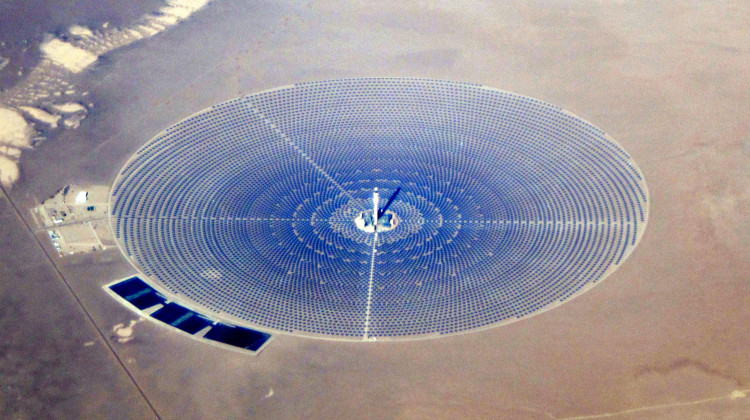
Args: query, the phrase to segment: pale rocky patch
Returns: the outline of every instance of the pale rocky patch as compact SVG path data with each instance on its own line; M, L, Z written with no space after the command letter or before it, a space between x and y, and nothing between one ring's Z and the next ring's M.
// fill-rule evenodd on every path
M140 321L138 320L131 320L127 325L123 323L118 324L113 327L113 339L119 343L126 343L130 341L134 338L134 329L135 325Z
M8 157L0 155L0 182L4 187L9 187L15 183L19 179L20 174L17 162Z
M64 114L70 114L80 112L86 112L86 107L79 103L73 102L69 102L64 104L59 104L53 105L54 109Z
M97 55L68 43L56 38L53 38L41 44L40 49L45 57L57 64L62 66L74 73L80 72L93 63L98 59Z
M19 148L26 148L31 146L31 138L34 134L34 130L18 111L12 109L0 107L0 145L4 145Z
M0 145L0 154L15 159L19 159L21 155L21 149L10 146L4 145Z
M92 31L88 28L83 26L78 25L74 25L70 27L68 31L71 35L79 37L93 37L94 35Z
M37 121L48 125L52 128L57 128L61 115L51 114L44 110L38 108L27 106L22 106L18 108L26 113L32 118Z

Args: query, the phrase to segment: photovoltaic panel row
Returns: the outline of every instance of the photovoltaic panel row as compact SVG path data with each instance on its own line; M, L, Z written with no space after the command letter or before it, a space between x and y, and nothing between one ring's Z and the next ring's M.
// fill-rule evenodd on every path
M202 315L173 302L168 302L166 298L138 277L132 277L110 285L109 289L135 308L149 313L150 317L186 333L214 342L247 350L256 354L271 339L271 335L263 332L246 328L213 321Z

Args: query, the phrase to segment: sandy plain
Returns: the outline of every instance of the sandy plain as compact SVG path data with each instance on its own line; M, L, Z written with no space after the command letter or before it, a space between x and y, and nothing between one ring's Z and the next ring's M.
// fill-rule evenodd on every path
M348 2L257 2L216 0L186 21L156 36L104 55L93 69L82 71L77 89L88 91L95 106L78 129L63 132L21 157L19 182L0 201L0 321L8 334L0 348L0 416L8 418L429 418L563 419L567 418L742 419L750 417L750 328L746 322L750 311L750 128L747 117L750 88L750 7L738 1L691 4L610 2L452 2L448 4ZM628 260L601 285L559 308L500 328L434 340L387 343L340 343L279 335L257 358L205 345L148 321L134 324L132 340L120 343L112 328L138 318L105 293L101 286L134 271L116 250L62 259L55 256L43 233L32 234L27 226L34 203L66 184L109 184L131 154L164 128L201 109L244 94L301 81L358 76L413 76L476 82L542 99L576 113L609 133L630 153L645 174L651 196L650 222L643 239Z

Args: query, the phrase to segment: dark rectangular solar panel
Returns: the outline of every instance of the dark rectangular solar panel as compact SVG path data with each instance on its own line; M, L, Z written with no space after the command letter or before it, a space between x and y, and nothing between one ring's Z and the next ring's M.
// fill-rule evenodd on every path
M166 302L166 299L149 286L138 277L132 277L116 284L110 286L111 290L137 308L143 310Z
M256 351L262 347L265 342L269 340L271 336L265 333L241 327L235 327L230 325L218 323L204 337L204 338L253 351Z
M120 296L124 298L135 293L136 293L145 288L150 288L147 284L137 277L133 277L110 286L110 289Z
M132 305L141 310L147 309L159 304L162 304L166 302L166 299L157 293L152 289L152 290L139 296L135 298L127 299Z
M154 318L172 326L190 334L194 334L213 323L199 314L174 303L169 303L150 315Z

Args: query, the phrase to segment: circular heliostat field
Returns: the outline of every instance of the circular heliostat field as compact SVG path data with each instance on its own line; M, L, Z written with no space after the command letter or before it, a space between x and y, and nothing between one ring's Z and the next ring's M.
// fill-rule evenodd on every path
M373 78L336 80L287 86L215 105L168 128L140 149L124 167L111 189L111 222L124 252L152 284L176 301L228 321L267 330L338 339L420 338L479 329L517 320L561 304L598 283L623 262L641 238L647 219L647 190L642 175L630 156L601 130L558 107L530 98L479 85L434 80ZM375 187L381 201L375 207Z

